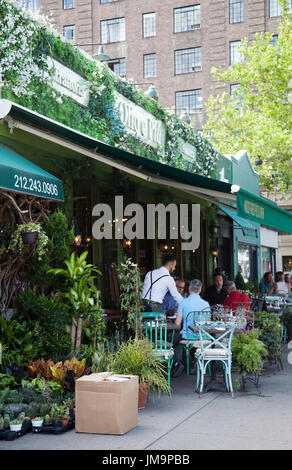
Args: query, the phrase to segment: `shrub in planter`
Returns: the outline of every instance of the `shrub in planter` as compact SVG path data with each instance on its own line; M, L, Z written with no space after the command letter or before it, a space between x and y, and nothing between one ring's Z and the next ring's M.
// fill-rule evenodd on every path
M265 312L257 312L257 317L261 320L257 324L260 329L260 334L259 338L266 346L268 350L268 354L270 359L276 359L281 357L281 321L277 315Z
M59 360L68 357L71 345L70 330L70 311L67 305L61 302L60 298L48 298L44 296L39 296L34 292L29 290L17 296L14 303L16 310L15 318L19 321L24 321L29 325L33 335L38 352L38 356L44 356Z
M268 351L266 346L259 338L260 334L259 330L254 329L252 330L247 330L238 335L235 335L232 342L232 358L236 365L238 372L244 377L249 374L260 374L263 368L264 363L264 359L268 356Z

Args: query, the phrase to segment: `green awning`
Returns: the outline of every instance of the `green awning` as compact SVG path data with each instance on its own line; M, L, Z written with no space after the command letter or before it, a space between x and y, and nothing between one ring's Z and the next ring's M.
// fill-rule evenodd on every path
M222 211L231 218L233 219L234 223L234 228L237 229L242 229L243 233L245 233L245 231L251 232L255 232L256 228L250 223L245 219L237 215L237 213L224 207L220 206L219 206Z
M285 232L292 233L292 213L289 212L279 207L270 201L265 199L264 198L253 194L241 188L237 194L237 214L240 216L263 225Z
M57 178L28 160L24 158L4 145L0 144L0 188L15 192L30 194L39 197L61 201L64 201L64 196L62 182Z

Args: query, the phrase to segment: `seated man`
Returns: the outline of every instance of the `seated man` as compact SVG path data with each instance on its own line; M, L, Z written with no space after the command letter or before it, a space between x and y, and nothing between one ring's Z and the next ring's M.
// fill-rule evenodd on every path
M235 284L234 281L226 281L225 286L227 297L224 302L224 307L229 308L233 309L232 310L233 315L235 315L237 310L237 308L243 307L245 308L246 316L248 315L248 312L250 308L250 300L248 296L238 290L237 289Z
M272 295L276 290L277 287L275 282L273 280L273 276L271 272L266 272L263 277L265 279L260 283L259 287L261 292L268 295Z
M223 305L225 299L227 295L225 291L223 286L224 282L224 279L222 273L219 273L215 271L213 274L213 285L207 288L204 294L203 299L207 301L210 305L211 306L218 304Z
M163 300L162 307L162 312L163 312L168 316L172 316L176 315L178 307L179 304L177 300L174 299L170 292L169 293L168 291ZM184 297L185 297L184 291L185 287L185 281L181 279L176 279L176 287L178 292Z
M184 366L181 362L182 354L182 348L179 343L181 339L187 339L190 335L187 334L187 328L194 325L193 320L193 315L187 315L191 312L198 312L203 310L207 312L211 312L209 303L202 299L200 295L202 288L202 284L200 280L195 279L190 282L189 291L189 296L185 298L179 303L177 315L175 322L175 326L178 328L182 328L180 332L175 334L173 343L175 351L174 360L174 369L173 376L177 376L181 374L183 370Z

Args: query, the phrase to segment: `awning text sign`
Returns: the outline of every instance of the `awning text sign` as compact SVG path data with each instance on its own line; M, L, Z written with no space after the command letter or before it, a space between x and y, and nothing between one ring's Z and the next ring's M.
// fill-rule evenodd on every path
M155 148L159 147L164 148L166 139L166 129L164 124L142 108L131 101L119 93L115 91L116 105L120 113L120 117L123 124L129 133L133 135L138 139Z
M83 106L88 106L90 95L90 89L89 82L83 78L80 74L67 67L57 60L51 57L48 57L47 60L49 68L53 70L53 76L52 87L59 92L64 95L68 96L78 103Z
M64 197L62 182L60 180L28 160L17 154L7 147L0 145L0 188L16 192L34 195L34 196L63 201Z

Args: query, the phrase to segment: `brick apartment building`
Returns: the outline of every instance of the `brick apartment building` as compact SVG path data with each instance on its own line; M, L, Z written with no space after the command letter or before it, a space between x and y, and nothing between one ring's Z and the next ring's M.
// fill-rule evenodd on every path
M256 32L272 32L273 42L277 40L276 32L280 10L277 0L97 0L19 0L28 7L40 8L41 13L51 16L58 31L70 39L90 54L97 54L100 44L104 45L105 53L110 56L109 66L117 73L135 81L143 91L149 89L149 84L153 84L159 93L159 102L165 109L173 109L179 116L186 108L196 129L201 129L206 119L206 102L210 94L216 94L225 91L231 94L236 84L219 86L211 76L211 68L215 66L224 68L241 59L238 47L242 38L247 37L251 41ZM287 0L291 7L292 0Z

